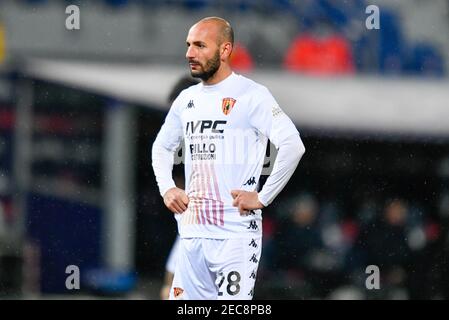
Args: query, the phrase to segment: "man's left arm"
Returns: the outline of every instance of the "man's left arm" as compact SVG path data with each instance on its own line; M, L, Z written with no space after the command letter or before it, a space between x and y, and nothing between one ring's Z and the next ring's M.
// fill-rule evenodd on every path
M247 213L249 210L260 209L269 205L283 189L293 174L300 160L305 152L305 147L295 126L289 117L283 112L269 92L266 89L261 96L262 100L252 109L249 115L249 120L252 125L263 134L268 137L278 150L278 154L274 163L272 172L266 181L262 189L259 193L233 189L231 193L234 199L233 205L239 208L240 213Z
M266 181L262 189L257 196L259 200L264 207L268 206L283 189L293 174L305 151L305 147L301 139L299 134L293 134L282 140L279 145L278 152L273 168L272 172Z

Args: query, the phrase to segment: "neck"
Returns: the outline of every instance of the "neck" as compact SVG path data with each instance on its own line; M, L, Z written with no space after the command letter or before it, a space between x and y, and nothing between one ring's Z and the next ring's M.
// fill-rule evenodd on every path
M228 77L232 72L232 70L229 65L226 64L222 64L215 74L210 78L207 81L203 81L203 84L206 85L214 85L220 82Z

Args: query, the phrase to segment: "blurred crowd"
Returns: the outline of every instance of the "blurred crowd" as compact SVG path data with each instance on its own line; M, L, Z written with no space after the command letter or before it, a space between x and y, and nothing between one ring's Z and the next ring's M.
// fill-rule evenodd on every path
M320 202L311 194L302 194L277 207L274 212L264 214L264 247L260 269L259 295L262 299L267 292L281 299L434 299L449 298L449 280L447 275L449 255L448 229L449 215L449 195L443 196L435 218L421 210L418 206L399 198L388 199L384 204L368 201L362 204L355 216L348 215L340 211L335 202ZM366 288L366 281L369 275L367 266L378 266L380 273L380 290Z
M293 17L296 22L297 35L293 38L286 51L282 53L277 64L286 70L310 74L326 75L364 73L386 74L423 75L440 77L446 74L444 49L431 39L416 41L409 39L400 11L391 6L383 5L379 8L378 23L379 29L368 31L365 22L368 17L377 12L370 10L366 11L369 3L363 0L309 0L305 1L277 0L256 1L252 0L236 0L230 1L214 0L98 0L98 2L118 10L137 5L153 10L160 7L197 11L205 10L209 13L215 10L233 12L247 12L258 13L262 16L276 12ZM256 64L261 49L244 43L239 43L240 54L235 63L236 68L242 70L251 70ZM33 5L45 4L50 0L22 0ZM65 1L76 5L77 1Z

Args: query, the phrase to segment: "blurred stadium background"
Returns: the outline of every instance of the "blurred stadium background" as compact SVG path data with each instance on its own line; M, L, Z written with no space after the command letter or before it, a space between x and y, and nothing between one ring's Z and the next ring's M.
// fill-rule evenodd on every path
M175 222L160 198L151 167L151 145L168 109L168 94L177 80L188 72L184 58L187 29L203 16L217 15L228 19L234 27L238 44L233 60L234 69L267 86L300 130L307 151L290 183L271 207L264 210L264 246L255 294L255 299L449 299L449 82L447 78L449 55L449 2L445 0L347 1L329 0L299 1L279 0L112 0L72 1L40 0L4 1L0 1L0 299L81 298L103 298L158 299L166 259L176 234ZM366 267L372 264L380 267L381 290L365 289ZM65 8L72 3L80 7L80 30L67 30ZM81 290L67 290L65 284L69 264L81 268ZM368 30L365 25L367 5L377 5L380 10L380 29Z

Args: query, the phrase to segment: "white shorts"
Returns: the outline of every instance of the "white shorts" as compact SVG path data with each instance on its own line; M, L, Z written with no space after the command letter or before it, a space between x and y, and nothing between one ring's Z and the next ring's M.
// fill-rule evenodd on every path
M180 242L174 278L170 294L170 300L252 300L254 293L254 288L261 252L261 238L247 239L215 239L193 238L183 238Z

